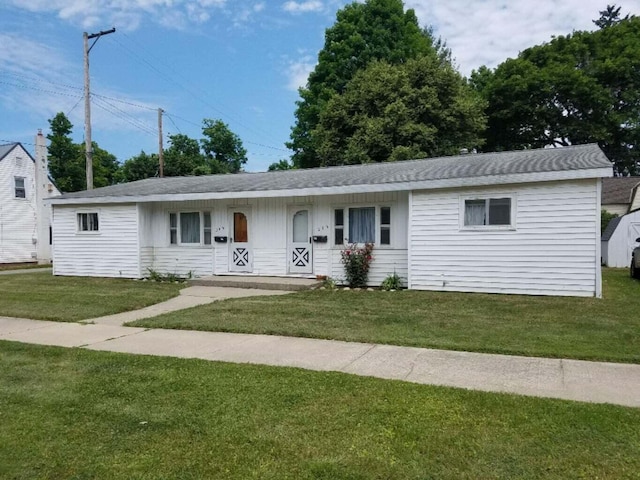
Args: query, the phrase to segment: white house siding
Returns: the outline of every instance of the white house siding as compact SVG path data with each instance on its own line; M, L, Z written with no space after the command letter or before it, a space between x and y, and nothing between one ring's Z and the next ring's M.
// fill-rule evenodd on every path
M603 262L610 267L617 267L622 268L630 266L631 256L632 249L639 244L635 240L640 237L640 210L622 216L620 220L609 240L602 242L602 252Z
M54 205L53 228L55 233L53 249L54 275L140 278L140 253L138 233L138 213L136 204L121 204L119 205L85 205L81 207L58 205ZM77 221L77 213L97 212L99 220L99 232L78 232Z
M526 294L587 296L599 295L599 212L598 179L518 185L470 190L415 191L410 201L410 247L409 264L411 289ZM514 230L461 230L461 199L470 195L488 195L492 197L515 195L516 206Z
M37 220L34 174L34 163L28 154L18 146L5 156L0 162L0 263L28 262L36 261ZM15 176L25 178L26 198L16 198L14 180Z
M343 269L339 261L340 247L333 246L333 209L337 207L385 205L392 207L392 220L391 231L393 245L377 249L371 275L372 283L379 284L382 279L395 270L402 276L406 277L407 215L407 193L390 193L338 195L322 197L296 197L152 203L140 205L140 220L141 270L144 274L151 268L164 273L193 274L198 276L229 273L229 243L214 243L209 246L178 246L169 244L169 212L212 211L212 236L230 236L230 208L241 207L250 211L249 233L253 256L252 274L270 276L288 275L288 252L287 248L290 208L294 206L308 207L311 213L312 235L327 236L329 242L312 244L313 272L309 275L329 275L336 278L342 275Z

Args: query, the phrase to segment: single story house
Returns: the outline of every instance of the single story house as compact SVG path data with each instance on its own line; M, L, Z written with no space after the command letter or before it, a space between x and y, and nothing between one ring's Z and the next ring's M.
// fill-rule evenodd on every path
M623 268L630 267L631 257L632 250L638 245L637 239L640 238L640 210L636 210L620 217L613 218L609 223L602 235L601 243L602 263L607 266Z
M400 162L256 173L149 179L63 195L52 200L54 274L137 278L147 276L150 269L169 273L203 275L246 274L270 276L307 276L326 275L339 280L344 277L340 253L349 243L375 243L369 283L377 286L389 274L397 273L410 289L583 296L601 296L600 241L601 178L612 176L612 164L596 144L559 148L465 155Z
M640 176L629 176L627 177L618 177L604 178L602 188L602 209L610 213L620 215L624 215L634 210L640 209Z
M0 263L20 263L29 262L50 263L51 256L50 241L51 207L44 204L45 198L61 194L48 176L47 153L44 137L40 131L36 137L36 157L32 156L19 142L0 145Z

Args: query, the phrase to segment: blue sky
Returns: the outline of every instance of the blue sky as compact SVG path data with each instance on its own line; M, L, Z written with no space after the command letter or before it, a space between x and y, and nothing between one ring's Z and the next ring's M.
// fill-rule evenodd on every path
M82 31L93 33L116 26L116 33L101 38L91 52L92 112L93 139L122 161L144 150L148 153L157 151L157 107L164 109L165 146L167 134L182 133L200 139L202 118L219 118L241 137L248 152L247 171L265 171L269 164L291 155L284 145L293 124L297 87L304 84L323 44L325 29L334 23L336 11L348 2L341 0L30 0L0 0L0 144L20 140L30 151L38 127L48 132L48 119L62 110L74 124L74 140L83 141L83 104ZM591 22L607 4L596 0L533 1L464 0L435 1L405 0L406 8L414 8L422 25L432 25L435 32L446 40L463 75L482 65L494 66L525 48L575 30L595 28ZM622 2L623 13L640 14L640 0Z

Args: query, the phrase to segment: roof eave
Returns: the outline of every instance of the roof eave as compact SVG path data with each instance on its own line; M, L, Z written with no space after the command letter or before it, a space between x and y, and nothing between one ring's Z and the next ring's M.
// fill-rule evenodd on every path
M590 169L499 175L405 182L324 187L317 187L294 189L224 192L180 193L145 195L133 195L65 198L53 198L47 199L48 203L55 205L98 204L204 200L212 200L246 198L268 198L331 195L346 194L439 189L446 188L469 187L540 182L608 177L612 176L612 167L601 167Z

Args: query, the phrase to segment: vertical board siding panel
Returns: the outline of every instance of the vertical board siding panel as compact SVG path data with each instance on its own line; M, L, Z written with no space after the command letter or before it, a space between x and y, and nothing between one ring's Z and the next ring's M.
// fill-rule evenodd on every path
M138 278L141 274L138 264L140 252L138 248L138 216L135 204L109 206L101 205L92 206L88 205L81 208L58 205L54 206L54 229L56 236L54 247L55 275ZM97 212L99 219L99 233L77 233L77 212Z
M597 209L596 179L531 185L507 186L470 190L415 191L412 200L411 256L410 261L412 287L416 289L503 293L592 296L596 294L596 244L600 239L596 226L600 213ZM461 199L471 194L501 196L515 194L516 210L516 230L465 230L460 227L460 211Z

